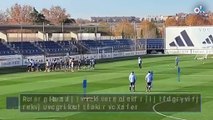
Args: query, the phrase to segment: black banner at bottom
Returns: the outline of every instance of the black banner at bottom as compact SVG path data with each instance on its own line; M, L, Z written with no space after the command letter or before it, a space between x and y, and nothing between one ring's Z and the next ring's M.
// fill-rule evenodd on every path
M83 94L20 94L20 111L23 112L151 112L155 111L162 112L201 112L201 94L87 94L86 96Z

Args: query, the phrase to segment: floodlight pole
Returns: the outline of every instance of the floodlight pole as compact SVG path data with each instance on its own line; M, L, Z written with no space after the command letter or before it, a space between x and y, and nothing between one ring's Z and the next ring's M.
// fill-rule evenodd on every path
M110 31L110 40L112 40L112 28L111 23L109 23Z
M23 51L23 25L22 27L23 20L23 16L22 11L20 12L21 18L20 24L21 30L21 51ZM22 56L22 67L23 65L23 54ZM21 53L21 52L20 51L20 53Z
M80 40L82 40L82 24L80 24Z
M62 21L62 41L64 41L64 23Z
M45 29L44 24L46 23L43 22L42 30L43 34L43 40L44 52L44 64L46 60L46 53L45 40Z
M114 58L114 49L112 45L112 56L111 54L112 58Z
M98 52L98 59L100 59L99 48L100 47L97 48Z
M21 51L23 51L23 30L22 21L21 24ZM24 62L23 61L23 54L22 57L22 67Z
M95 27L95 40L97 40L97 29L98 29L96 24Z
M136 23L137 22L133 21L134 29L134 35L135 47L135 54L137 50L137 45L136 41L137 43L136 30Z

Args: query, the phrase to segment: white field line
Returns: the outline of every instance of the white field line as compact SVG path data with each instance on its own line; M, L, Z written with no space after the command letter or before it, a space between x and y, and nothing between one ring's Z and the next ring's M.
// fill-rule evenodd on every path
M159 115L169 118L176 120L187 120L183 118L173 117L175 116L169 116L164 114L157 111L156 111L155 107L160 104L164 103L165 102L161 102L156 104L152 107L154 111L154 112Z

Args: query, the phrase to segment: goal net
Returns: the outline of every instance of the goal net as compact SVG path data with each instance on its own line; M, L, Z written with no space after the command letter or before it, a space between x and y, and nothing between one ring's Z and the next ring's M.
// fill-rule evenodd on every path
M113 47L97 47L99 48L91 49L90 50L92 54L98 54L98 58L100 59L101 58L112 58L113 56L113 51L114 53Z
M208 58L208 54L197 54L194 59L197 60L203 60Z
M202 60L206 59L213 58L213 48L212 47L208 47L204 50L197 51L200 53L198 55L197 53L194 59L198 60Z

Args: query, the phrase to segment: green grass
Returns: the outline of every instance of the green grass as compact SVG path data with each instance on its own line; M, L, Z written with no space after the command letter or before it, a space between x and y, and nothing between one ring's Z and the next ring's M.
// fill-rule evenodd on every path
M38 120L87 120L158 120L170 120L172 119L159 115L154 112L150 112L112 113L88 113L66 112L21 112L18 110L9 110L5 109L6 105L5 101L7 96L19 96L20 93L82 93L82 80L86 78L88 81L88 92L91 93L129 93L128 86L128 76L131 71L135 71L137 78L137 93L142 94L147 94L144 90L145 83L144 78L148 70L153 70L155 76L153 93L164 93L177 92L200 93L202 96L202 112L176 113L165 113L163 114L183 118L189 120L211 120L213 117L213 93L212 95L213 87L213 60L211 59L206 60L205 65L200 61L193 60L194 56L180 56L181 76L181 82L177 82L176 71L174 64L175 56L148 57L143 59L144 63L142 70L139 70L137 64L137 57L132 60L125 60L112 62L101 63L96 66L96 70L92 71L86 70L72 73L70 72L56 72L46 73L42 72L26 73L24 72L8 74L0 74L0 119L29 120L37 119ZM0 69L0 73L4 73L4 69Z

